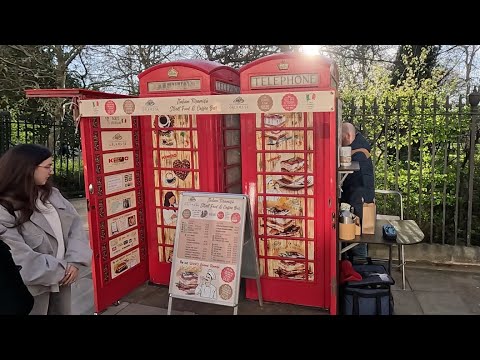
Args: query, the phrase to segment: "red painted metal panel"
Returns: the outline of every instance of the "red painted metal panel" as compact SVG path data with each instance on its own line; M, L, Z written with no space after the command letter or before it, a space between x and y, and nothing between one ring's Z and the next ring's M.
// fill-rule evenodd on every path
M81 123L85 183L88 206L90 237L93 253L92 276L93 274L95 310L99 312L104 310L113 303L133 290L148 279L147 251L145 225L145 203L141 162L142 154L140 140L140 125L137 117L131 118L132 128L114 127L102 129L100 117L94 118L82 118ZM131 135L132 147L119 151L104 150L102 144L102 137L108 138L122 133L117 138ZM132 166L124 167L120 170L105 169L105 164L111 160L123 162L130 161ZM125 160L124 153L129 153L132 159ZM89 189L91 183L93 194Z
M326 288L326 295L330 294L330 299L326 298L326 302L329 303L330 314L333 315L337 314L338 310L338 247L337 242L338 236L338 227L336 223L337 216L336 209L338 209L337 198L337 150L338 146L337 141L337 113L331 113L325 115L329 128L329 139L328 143L329 153L327 166L328 166L330 176L327 183L326 194L328 197L327 203L331 204L326 215L325 228L326 239L327 238L332 240L326 242L326 276L325 280ZM328 287L330 283L330 292Z

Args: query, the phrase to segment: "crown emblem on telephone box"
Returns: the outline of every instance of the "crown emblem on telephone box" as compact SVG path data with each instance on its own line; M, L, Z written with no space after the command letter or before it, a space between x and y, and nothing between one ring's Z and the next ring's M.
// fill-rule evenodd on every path
M178 76L178 72L179 71L175 70L173 67L169 69L167 74L169 78L170 77L176 77Z
M288 70L289 66L289 64L285 61L280 62L278 65L277 64L279 70Z

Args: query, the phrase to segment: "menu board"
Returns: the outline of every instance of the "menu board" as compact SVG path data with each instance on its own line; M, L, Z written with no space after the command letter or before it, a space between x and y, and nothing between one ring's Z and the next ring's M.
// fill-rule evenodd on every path
M242 266L242 251L246 236L251 237L251 231L246 234L245 229L246 223L252 220L246 215L249 210L247 196L240 194L226 194L191 192L185 192L181 195L178 211L179 215L175 237L174 254L172 261L171 277L169 291L171 296L180 298L229 306L237 306ZM251 261L258 261L252 257Z

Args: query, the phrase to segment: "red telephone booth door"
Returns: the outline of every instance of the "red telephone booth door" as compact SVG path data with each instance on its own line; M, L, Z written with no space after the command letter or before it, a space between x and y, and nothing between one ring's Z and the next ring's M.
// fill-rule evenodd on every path
M102 311L146 281L148 277L147 249L146 242L143 176L141 164L142 154L140 136L140 123L138 117L125 116L80 117L81 142L88 216L90 244L93 251L92 273L94 292L94 304L96 313ZM79 99L83 101L91 101L98 106L96 99L107 99L126 97L122 95L105 93L80 89L40 89L42 90L27 90L27 97L59 97ZM107 102L106 106L112 105Z
M242 154L243 192L250 195L254 216L255 233L257 240L263 298L270 301L320 307L336 312L336 231L335 227L336 201L336 115L333 102L331 112L293 112L296 96L304 96L308 103L316 95L307 91L336 91L336 67L330 60L322 57L309 57L298 54L275 54L250 63L240 69L241 93L258 93L287 92L282 102L284 108L290 112L273 113L242 114ZM246 296L253 299L258 297L255 281L247 280Z
M238 115L169 115L169 109L161 109L152 97L198 96L234 93L239 93L239 76L236 70L214 62L199 60L192 60L160 64L146 70L139 75L140 85L140 97L148 97L144 105L158 114L142 117L142 137L144 153L143 162L146 197L146 223L148 236L150 280L154 283L169 285L179 197L183 191L240 192L241 187L240 136L240 124ZM182 108L183 104L179 101L178 108ZM197 101L195 106L201 106L201 102Z

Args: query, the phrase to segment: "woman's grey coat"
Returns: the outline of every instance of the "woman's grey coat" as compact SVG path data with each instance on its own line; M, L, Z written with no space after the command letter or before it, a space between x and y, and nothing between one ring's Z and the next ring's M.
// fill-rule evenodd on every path
M21 225L22 230L20 234L17 228L13 227L15 219L4 207L0 206L0 234L5 243L10 247L13 258L16 264L22 266L21 275L30 292L34 296L50 291L50 285L58 285L65 275L67 264L90 266L92 257L92 252L80 217L71 203L62 196L57 188L53 188L49 201L56 208L61 222L66 252L63 260L56 258L58 244L53 231L45 217L40 213L35 211L27 222Z

